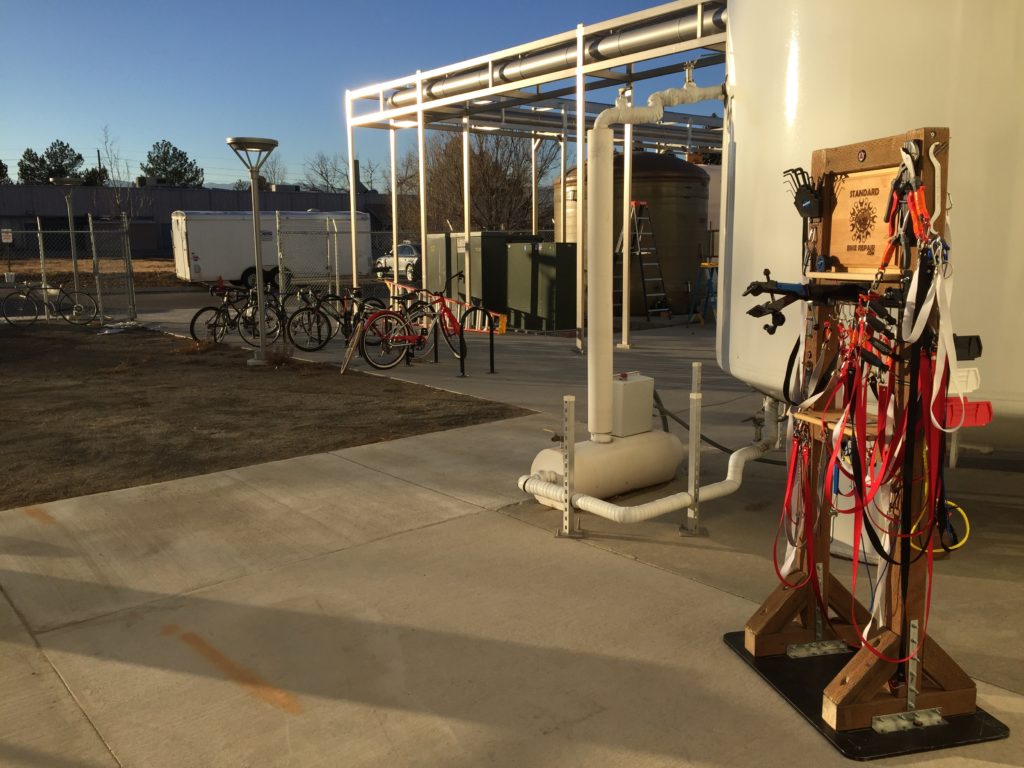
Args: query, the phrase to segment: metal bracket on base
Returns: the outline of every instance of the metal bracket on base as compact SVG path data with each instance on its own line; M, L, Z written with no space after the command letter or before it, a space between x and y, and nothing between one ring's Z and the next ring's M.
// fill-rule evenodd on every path
M688 429L688 492L691 498L691 504L685 509L683 522L680 528L680 535L696 536L701 535L700 518L700 511L701 435L701 409L702 401L701 384L702 364L698 361L692 363L691 392L689 402L690 425Z
M563 469L563 487L564 499L562 507L563 519L561 528L556 531L557 537L574 538L583 538L583 533L579 524L579 516L572 504L572 499L575 492L574 478L575 460L575 396L565 395L563 399L563 430L562 447Z
M790 658L805 658L845 653L850 653L852 649L842 640L825 640L799 644L791 644L786 647L786 655Z
M926 709L895 713L890 715L876 716L872 718L872 730L880 734L893 733L946 724L948 722L941 716L941 708Z

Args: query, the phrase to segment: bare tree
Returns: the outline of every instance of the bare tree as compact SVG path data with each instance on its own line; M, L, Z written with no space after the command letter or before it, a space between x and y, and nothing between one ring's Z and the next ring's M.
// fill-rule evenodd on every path
M288 173L287 167L282 161L280 156L276 154L272 154L266 161L261 168L261 174L269 184L285 184Z
M349 182L347 166L343 157L339 154L328 155L321 151L319 151L305 160L303 166L305 173L303 180L304 186L313 191L326 192L340 192L348 187Z
M129 223L150 208L152 202L151 195L143 188L134 187L132 181L133 173L129 162L122 157L116 138L112 137L108 124L102 127L102 135L100 151L100 159L108 175L108 184L114 209L118 216L124 215Z
M367 160L359 160L360 181L369 189L374 190L385 188L388 183L387 175L382 163L369 159Z
M512 230L530 229L531 223L531 139L501 135L474 134L471 141L470 178L472 197L471 221L473 229ZM426 141L427 203L427 229L436 232L450 229L463 230L463 191L462 138L459 134L434 133ZM399 227L405 229L417 229L419 222L418 165L415 150L411 150L400 159L396 175L399 198ZM547 179L558 161L559 150L557 142L541 141L537 149L537 171L539 179ZM550 195L540 195L539 222L549 222L553 214Z

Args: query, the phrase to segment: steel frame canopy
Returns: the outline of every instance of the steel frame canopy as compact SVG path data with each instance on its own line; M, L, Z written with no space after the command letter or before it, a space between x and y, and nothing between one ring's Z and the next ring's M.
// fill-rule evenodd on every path
M586 132L597 115L611 105L588 100L586 92L615 86L630 96L636 82L687 71L724 63L726 3L680 0L576 29L443 67L345 92L345 107L350 180L355 183L355 127L389 130L392 221L392 253L397 256L396 132L416 127L419 164L419 199L422 276L426 281L427 191L424 144L426 128L463 133L464 234L468 243L471 230L470 135L475 132L495 132L532 139L532 231L537 232L537 196L536 149L541 140L560 141L561 221L565 222L566 141L575 138L576 158L586 157ZM615 140L625 146L670 149L721 148L721 118L668 111L659 125L622 126ZM585 165L577 162L577 348L583 349L585 270ZM627 227L631 189L631 152L625 154L623 202ZM355 232L353 228L353 281L357 281ZM465 268L467 285L471 285L468 247ZM676 54L698 52L692 60L682 61ZM624 328L628 327L628 300L623 303ZM351 216L356 214L356 194L350 195Z

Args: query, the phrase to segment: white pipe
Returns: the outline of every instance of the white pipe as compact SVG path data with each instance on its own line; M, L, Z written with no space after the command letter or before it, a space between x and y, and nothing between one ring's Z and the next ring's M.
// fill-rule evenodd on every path
M621 95L616 100L616 106L602 111L595 120L594 128L603 128L618 123L638 124L659 122L662 118L666 107L695 103L708 100L722 100L724 96L724 85L700 87L690 81L680 88L674 88L654 93L648 98L647 107L628 106L628 99Z
M587 324L586 329L588 368L588 428L594 443L610 443L613 420L613 316L612 310L613 268L613 142L614 134L611 128L596 128L587 132L587 161L590 171L587 175L587 203L590 209L587 218L587 232L585 241L588 255L587 285Z
M684 86L655 93L648 98L648 107L631 107L624 91L616 100L616 106L600 113L595 121L595 127L587 133L587 164L577 164L577 176L586 166L586 234L584 245L587 262L588 428L594 443L610 443L613 415L612 392L613 356L613 319L612 315L613 261L612 217L613 209L613 131L609 126L614 123L631 124L660 121L666 106L723 98L723 86L698 87L689 79Z
M640 522L689 507L693 502L690 492L683 492L635 506L621 506L590 496L579 494L573 496L572 503L575 508L624 524ZM747 446L730 454L726 479L699 489L701 503L729 495L739 489L745 464L765 454L773 446L769 440ZM561 502L564 498L562 486L534 476L521 476L518 482L519 487L527 493Z

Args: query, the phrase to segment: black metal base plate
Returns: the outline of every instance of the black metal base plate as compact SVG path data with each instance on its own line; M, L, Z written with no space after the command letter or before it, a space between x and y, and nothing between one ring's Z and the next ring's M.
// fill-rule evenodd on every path
M845 757L856 760L871 760L1001 739L1009 737L1009 728L979 707L973 715L949 717L946 724L890 734L879 734L870 729L837 732L821 719L822 691L851 658L851 654L839 654L798 659L791 659L785 655L756 658L745 650L744 631L725 633L723 641L785 699Z

